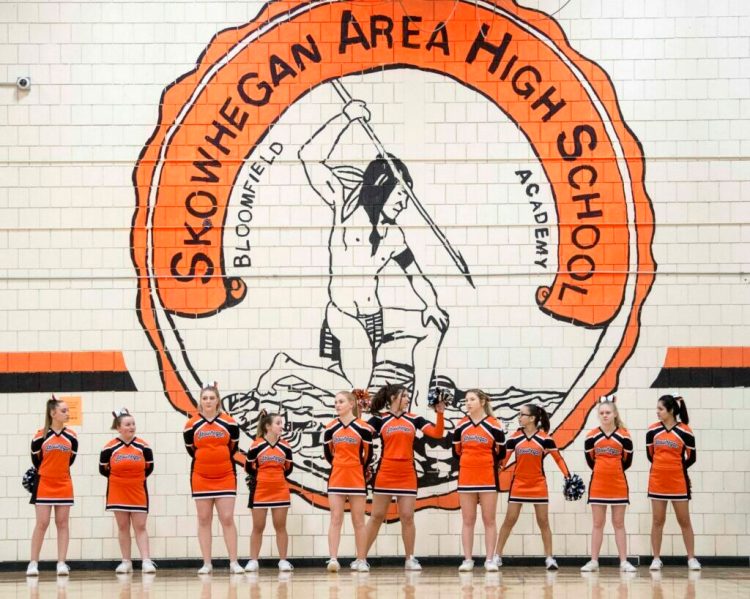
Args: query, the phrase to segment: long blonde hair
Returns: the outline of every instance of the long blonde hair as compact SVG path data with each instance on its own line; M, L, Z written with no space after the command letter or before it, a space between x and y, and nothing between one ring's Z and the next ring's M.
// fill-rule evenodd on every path
M615 428L625 428L624 424L621 418L615 400L606 399L608 400L598 402L597 413L599 415L599 411L602 406L610 406L614 414L614 418Z
M337 396L340 395L345 397L349 402L352 406L352 412L355 418L359 418L360 416L359 402L353 392L344 390L343 390L336 393Z
M495 416L490 401L489 395L480 389L477 388L473 388L466 391L466 395L472 393L477 396L480 401L483 405L484 411L487 416Z
M44 431L45 436L50 429L52 424L52 411L57 409L61 401L56 398L53 394L52 397L46 401L46 407L45 414Z

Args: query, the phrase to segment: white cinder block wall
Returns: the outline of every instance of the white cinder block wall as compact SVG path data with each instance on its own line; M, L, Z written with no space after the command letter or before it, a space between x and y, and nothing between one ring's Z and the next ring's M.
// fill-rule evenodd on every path
M180 435L184 419L165 399L156 356L136 315L137 278L131 256L131 226L136 205L132 169L157 124L161 91L191 69L216 32L252 21L262 6L259 1L74 2L62 1L0 3L0 81L31 76L31 91L0 87L0 352L121 350L138 392L84 392L79 458L73 468L75 492L70 559L115 559L119 554L113 517L104 511L105 480L97 474L98 451L109 438L110 410L125 404L136 414L139 433L152 444L158 463L149 483L152 501L149 527L155 559L198 557L195 510L189 495L189 462ZM599 64L610 77L625 121L642 145L655 225L653 251L659 272L643 310L636 349L621 373L617 392L623 416L635 439L637 453L629 477L632 501L627 518L631 554L649 554L650 508L646 495L648 468L643 441L661 390L651 388L670 347L733 347L750 345L750 99L750 4L739 0L647 1L527 0L526 6L551 12L566 4L555 17L575 50ZM513 123L483 97L449 79L427 71L392 70L347 78L349 91L369 104L373 125L387 148L408 163L419 197L473 270L477 290L467 285L411 208L399 220L452 322L437 359L437 371L463 389L479 386L499 393L507 388L567 390L595 344L599 333L549 319L533 303L537 287L551 284L557 265L554 250L545 269L535 264L534 211L514 171L529 169L550 220L550 248L557 243L552 192L533 150ZM309 188L296 153L302 144L342 106L328 85L313 90L288 110L248 160L237 181L225 222L224 248L228 274L245 279L249 291L241 304L208 318L174 318L199 378L216 377L224 394L249 391L281 350L303 362L315 362L327 294L330 211ZM750 405L746 388L683 388L698 445L698 462L691 470L694 498L691 504L698 556L750 555ZM34 515L19 479L29 464L28 443L43 421L44 395L0 391L0 411L6 416L0 439L0 560L27 560ZM589 549L590 515L584 502L566 503L558 490L563 480L550 459L551 513L557 555L585 555ZM327 556L327 512L295 496L289 520L292 556ZM459 555L460 513L430 509L418 513L418 555ZM239 200L252 163L275 143L283 149L257 182L249 238ZM380 280L381 305L419 308L397 268L389 267ZM507 554L541 555L541 539L527 507L508 544ZM352 127L333 158L361 166L374 154L367 137ZM397 524L383 528L374 552L386 556L403 551ZM571 468L588 479L581 434L563 453ZM243 553L247 553L250 522L242 484L236 510ZM350 291L366 287L365 265L353 261L340 279ZM663 554L684 554L675 520L668 519ZM317 371L309 381L335 391L341 382ZM234 261L248 237L253 267ZM341 554L353 553L353 536L347 523ZM320 490L320 480L304 472L296 482ZM365 351L351 367L358 377L367 372ZM389 359L408 358L407 347L395 347ZM46 542L42 559L54 558L54 542ZM215 555L224 556L223 542L216 536ZM613 539L606 537L605 553L615 553ZM552 422L572 409L563 403ZM269 538L263 554L276 552ZM597 424L591 414L583 431Z

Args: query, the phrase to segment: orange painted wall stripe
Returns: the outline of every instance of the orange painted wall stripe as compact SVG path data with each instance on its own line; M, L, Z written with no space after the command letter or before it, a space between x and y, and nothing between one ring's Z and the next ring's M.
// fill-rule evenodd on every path
M750 347L669 347L667 352L663 368L737 368L750 367Z
M0 373L31 373L54 372L127 372L124 357L121 351L81 351L77 352L0 352Z

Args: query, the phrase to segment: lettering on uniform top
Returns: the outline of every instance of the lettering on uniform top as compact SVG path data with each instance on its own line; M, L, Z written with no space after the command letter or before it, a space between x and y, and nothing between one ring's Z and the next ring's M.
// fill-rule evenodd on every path
M123 454L121 453L116 455L114 460L115 462L130 461L140 461L143 459L141 455L135 454Z
M360 439L358 438L347 436L335 436L332 441L335 446L342 443L355 445L360 443Z
M261 455L258 459L259 464L271 463L284 464L286 460L283 457L275 455Z
M595 455L603 455L620 456L622 452L618 449L610 447L596 447L594 451Z
M44 445L44 451L47 452L54 451L69 452L71 451L71 447L63 444L59 444L51 443L53 444Z
M211 437L220 438L226 437L226 433L223 431L206 430L202 430L197 433L195 437L199 439Z
M661 446L667 446L673 449L678 449L680 448L679 444L674 441L667 439L657 439L654 441L654 445Z
M521 448L516 450L516 454L521 455L531 455L538 456L542 455L542 451L534 448Z
M394 425L386 428L382 433L386 435L390 435L396 433L413 433L414 429L404 425Z
M488 439L480 435L469 434L462 436L461 441L463 443L473 442L481 444L488 444Z

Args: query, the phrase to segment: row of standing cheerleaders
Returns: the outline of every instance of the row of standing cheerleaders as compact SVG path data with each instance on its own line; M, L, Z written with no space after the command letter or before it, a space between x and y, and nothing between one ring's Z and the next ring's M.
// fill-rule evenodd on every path
M256 571L269 509L274 527L281 571L290 571L286 522L291 497L287 478L293 467L292 449L283 438L283 416L260 412L256 439L246 454L239 450L240 427L220 407L220 396L215 384L201 389L198 414L189 419L182 434L191 460L191 491L196 503L199 542L203 563L199 574L212 573L212 517L215 509L221 524L233 574ZM444 404L437 402L435 424L408 411L410 393L402 386L386 385L372 399L369 420L360 419L356 395L343 390L335 396L336 418L325 427L324 454L331 466L328 487L330 514L328 571L339 571L338 550L347 500L354 530L356 557L349 566L356 572L369 572L367 557L394 498L397 505L408 570L422 569L414 553L416 534L414 519L417 485L413 448L417 432L437 439L444 437ZM545 551L547 569L556 569L548 516L548 490L542 460L550 454L566 478L571 475L549 432L549 419L544 409L532 404L521 406L518 429L506 439L500 422L493 415L488 395L474 388L465 397L466 416L458 422L452 435L453 454L458 464L458 485L464 558L459 571L473 570L472 546L479 505L485 530L485 570L493 572L501 568L503 550L524 503L533 504ZM652 505L652 571L662 568L660 554L667 504L672 502L687 550L689 569L701 569L694 553L694 537L688 507L691 489L686 470L695 462L696 450L683 398L666 394L657 401L657 422L649 427L646 440L647 455L651 464L648 492ZM99 470L107 479L106 509L115 515L122 558L116 572L131 573L131 526L141 555L143 572L154 572L146 526L149 503L146 479L154 469L154 457L149 445L136 434L135 418L125 409L114 412L112 428L118 434L101 450ZM57 575L67 575L68 519L74 496L70 470L79 448L75 432L65 426L69 417L67 404L52 397L47 403L44 429L38 430L31 443L31 460L37 471L30 498L37 512L27 576L37 576L40 551L53 509L57 531ZM632 463L633 442L620 420L614 398L608 395L598 403L599 426L588 433L585 443L586 460L592 471L588 498L593 517L591 560L580 569L597 571L607 506L610 510L622 571L635 570L627 560L624 514L630 498L625 472ZM249 560L244 568L239 564L234 513L237 463L243 465L251 482L249 504L253 514ZM495 517L499 490L499 473L515 455L515 465L504 522L497 533ZM373 440L380 437L382 449L378 468L372 474ZM365 524L367 485L373 488L371 516Z

